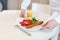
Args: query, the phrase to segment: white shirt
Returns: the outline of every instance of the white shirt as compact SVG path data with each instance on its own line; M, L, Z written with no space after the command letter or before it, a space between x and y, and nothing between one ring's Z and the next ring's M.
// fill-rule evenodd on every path
M54 10L58 10L59 12L60 8L60 0L51 0L49 1L52 9Z
M23 9L27 10L27 7L30 5L31 1L32 0L26 0L28 1L24 0L23 1L21 4L21 9Z
M60 13L55 19L59 24L60 22Z
M54 11L54 10L58 12L58 14L56 18L55 19L59 24L60 22L60 0L50 0L50 4L53 11Z

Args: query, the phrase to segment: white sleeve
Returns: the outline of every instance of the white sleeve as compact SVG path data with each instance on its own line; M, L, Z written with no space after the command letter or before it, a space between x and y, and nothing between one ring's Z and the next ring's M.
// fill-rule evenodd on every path
M26 0L28 1L24 0L23 0L21 4L21 9L23 9L27 10L27 7L30 5L31 1L32 0Z
M55 19L59 24L60 22L60 13Z

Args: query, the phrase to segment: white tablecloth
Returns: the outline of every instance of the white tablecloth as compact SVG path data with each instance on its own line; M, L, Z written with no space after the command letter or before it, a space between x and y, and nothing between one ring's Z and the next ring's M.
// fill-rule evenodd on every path
M47 40L52 37L56 34L58 28L56 28L49 32L44 32L40 31L36 32L30 32L31 34L31 36L29 36L14 26L16 23L16 19L18 18L20 11L21 10L5 10L7 11L0 12L0 40Z

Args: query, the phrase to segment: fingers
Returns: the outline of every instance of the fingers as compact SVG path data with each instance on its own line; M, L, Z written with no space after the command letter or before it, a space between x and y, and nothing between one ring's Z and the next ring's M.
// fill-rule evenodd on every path
M51 30L52 29L56 27L56 24L55 23L51 23L49 22L43 25L42 26L42 30L46 29L46 28Z
M42 28L40 29L44 29L48 28L48 21L46 24L42 25Z
M24 18L25 16L25 10L21 10L20 17Z
M42 29L47 29L45 28L50 29L54 28L54 23L51 23L49 20L46 24L42 25Z
M44 24L43 23L42 27L46 26L48 23L48 22Z

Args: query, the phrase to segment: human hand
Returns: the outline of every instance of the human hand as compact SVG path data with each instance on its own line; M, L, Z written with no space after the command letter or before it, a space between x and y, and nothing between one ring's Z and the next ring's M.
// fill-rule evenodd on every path
M23 18L27 17L25 15L26 11L23 9L22 8L20 15L18 15L22 18Z
M52 20L50 20L44 24L42 25L42 29L47 29L45 28L51 29L55 28L58 24L53 18Z

